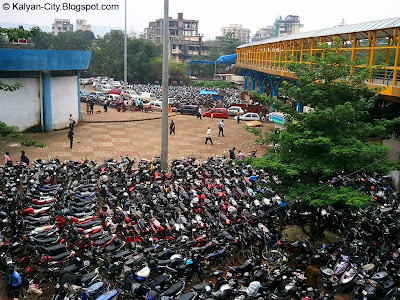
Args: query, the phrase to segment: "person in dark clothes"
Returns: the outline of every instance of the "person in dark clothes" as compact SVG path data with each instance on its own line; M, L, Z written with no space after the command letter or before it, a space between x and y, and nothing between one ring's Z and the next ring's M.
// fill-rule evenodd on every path
M231 160L232 158L232 160L236 158L235 155L235 147L233 147L230 151L229 149L229 154Z
M68 134L68 138L70 141L70 148L72 148L73 144L73 140L74 134L73 130L70 130Z
M175 135L175 124L173 120L172 120L170 124L170 136L173 132Z
M94 101L92 100L90 100L90 114L93 114L94 105Z
M25 151L21 151L21 156L20 161L25 163L28 167L29 164L29 160L25 153Z

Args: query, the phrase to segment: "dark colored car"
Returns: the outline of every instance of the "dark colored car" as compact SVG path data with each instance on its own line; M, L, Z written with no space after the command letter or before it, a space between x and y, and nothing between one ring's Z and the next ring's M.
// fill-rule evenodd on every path
M186 105L180 108L180 113L183 114L189 115L193 115L193 116L198 114L198 106L194 105Z

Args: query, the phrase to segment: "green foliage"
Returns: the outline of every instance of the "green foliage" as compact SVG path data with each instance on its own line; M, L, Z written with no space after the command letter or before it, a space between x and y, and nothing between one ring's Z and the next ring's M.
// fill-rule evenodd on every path
M12 85L6 84L4 82L0 81L0 90L8 91L12 92L22 87L22 84L20 83L16 83Z
M128 38L127 50L128 50L128 81L151 83L158 79L162 69L162 57L160 61L162 53L162 47L148 40L140 39L132 39ZM92 46L92 57L89 71L95 75L112 77L118 79L123 78L123 55L124 35L122 31L111 31L105 35L102 39L97 39Z
M388 138L394 133L399 132L400 122L398 115L399 107L392 105L385 111L379 111L383 104L379 102L375 91L371 91L363 81L371 72L367 72L350 74L351 64L346 56L340 54L339 45L336 40L330 48L323 44L324 57L309 58L315 65L289 63L289 68L295 73L298 79L295 86L287 82L282 82L280 90L281 94L314 107L315 111L301 115L289 106L277 99L255 94L264 105L271 108L273 106L279 111L285 113L285 128L267 136L267 141L271 141L274 145L265 156L254 160L253 164L255 168L262 168L272 174L278 175L282 183L275 189L288 194L290 200L297 200L298 207L313 212L310 228L316 229L312 232L319 236L321 223L319 209L331 205L339 208L356 207L372 203L370 197L351 187L344 187L337 189L320 184L330 181L334 177L360 172L370 175L376 172L386 174L395 165L385 158L389 152L389 148L381 145L378 141ZM260 131L251 130L260 140ZM382 119L387 115L392 119Z
M341 41L335 39L330 47L324 44L318 46L323 50L324 55L318 56L308 56L304 59L312 63L310 64L305 64L298 62L294 62L287 64L288 69L294 72L298 78L295 85L287 83L283 84L279 90L282 95L295 99L304 104L309 104L314 107L329 107L349 101L357 101L361 98L368 99L375 95L377 91L372 91L362 82L370 76L374 76L375 72L379 72L379 69L371 70L367 68L355 68L353 74L351 74L351 69L354 65L348 56L342 55L340 49L341 45Z
M334 188L327 186L321 188L321 187L314 185L295 184L292 187L288 195L292 199L301 199L300 203L297 204L300 206L304 203L301 202L306 202L306 207L310 205L316 208L321 207L325 207L330 206L339 209L345 208L346 206L359 207L367 205L372 204L373 198L369 195L361 193L357 190L355 190L351 187L346 187Z
M196 86L210 88L214 88L227 89L234 88L234 84L230 82L224 81L199 81L194 84L194 86Z
M268 131L264 133L262 133L262 131L260 128L252 127L246 125L245 128L245 130L253 134L257 137L255 141L256 144L263 145L269 145L271 142L271 135Z
M22 146L29 147L33 146L36 147L44 148L46 146L45 143L35 140L31 139L27 139L29 140L22 141L21 144Z
M221 42L212 46L208 58L210 60L214 60L218 59L221 55L227 55L236 53L236 48L242 44L244 43L239 39L235 38L233 33L227 33L221 40Z
M8 40L12 42L17 42L19 38L20 39L27 39L33 36L34 36L41 31L39 27L34 27L29 30L25 30L21 28L1 28L0 26L0 35L5 35L8 39Z
M21 135L18 128L15 126L8 126L3 122L0 121L0 135L3 137L9 136L17 138L19 138Z

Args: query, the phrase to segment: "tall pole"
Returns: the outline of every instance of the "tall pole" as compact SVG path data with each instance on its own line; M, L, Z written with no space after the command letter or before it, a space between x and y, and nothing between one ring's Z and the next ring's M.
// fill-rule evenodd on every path
M169 38L169 18L168 14L169 6L169 0L164 0L164 20L163 43L163 57L162 80L162 138L161 165L161 169L168 172L168 83L169 79L168 62Z
M124 43L124 89L126 92L127 88L127 0L125 0L125 26Z

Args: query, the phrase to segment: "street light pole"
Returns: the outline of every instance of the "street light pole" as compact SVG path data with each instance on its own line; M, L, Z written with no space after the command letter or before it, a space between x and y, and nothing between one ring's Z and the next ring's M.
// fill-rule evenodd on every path
M164 16L163 47L163 57L162 80L162 130L161 169L168 172L168 84L169 78L168 64L169 34L169 18L168 14L169 6L169 0L164 0Z
M124 89L126 92L127 88L127 0L125 0L125 26L124 43Z

